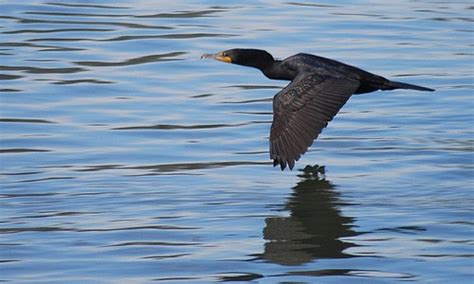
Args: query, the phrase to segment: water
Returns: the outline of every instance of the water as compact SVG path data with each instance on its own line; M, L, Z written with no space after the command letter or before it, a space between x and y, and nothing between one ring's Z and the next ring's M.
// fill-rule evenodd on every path
M315 283L388 283L406 281L421 283L466 283L474 281L473 178L473 22L471 1L399 1L375 4L370 1L329 1L316 3L295 1L182 1L29 1L2 1L0 20L0 167L0 281L20 283L111 283L253 281L264 283L288 282ZM334 58L391 78L438 89L435 93L405 91L379 92L352 98L292 172L272 167L267 153L272 97L286 82L268 80L255 70L201 59L199 55L235 47L265 48L280 58L302 51Z

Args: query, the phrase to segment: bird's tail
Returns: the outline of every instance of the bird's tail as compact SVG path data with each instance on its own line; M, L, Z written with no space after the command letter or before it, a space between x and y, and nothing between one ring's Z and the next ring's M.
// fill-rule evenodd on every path
M436 90L433 89L424 87L416 85L406 83L395 81L390 81L384 86L383 90L405 89L408 89L420 91L428 91L432 92Z

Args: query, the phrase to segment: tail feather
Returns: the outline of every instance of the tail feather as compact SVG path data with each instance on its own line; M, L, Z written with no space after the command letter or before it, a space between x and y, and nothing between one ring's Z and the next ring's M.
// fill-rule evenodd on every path
M404 89L408 89L420 91L428 91L432 92L436 90L433 89L424 87L412 84L405 83L396 81L389 81L387 85L382 89L385 90Z

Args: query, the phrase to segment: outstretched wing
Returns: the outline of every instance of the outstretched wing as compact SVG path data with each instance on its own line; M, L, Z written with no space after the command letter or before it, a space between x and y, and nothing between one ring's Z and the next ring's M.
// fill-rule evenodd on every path
M313 142L346 102L359 86L359 82L356 80L328 75L321 75L314 73L310 73L296 78L276 95L273 100L273 120L270 135L270 158L274 160L274 166L280 164L282 171L288 165L291 170L294 166L294 164Z

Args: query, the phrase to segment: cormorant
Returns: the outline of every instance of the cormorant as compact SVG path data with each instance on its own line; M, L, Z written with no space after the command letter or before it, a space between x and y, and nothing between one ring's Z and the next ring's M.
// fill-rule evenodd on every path
M353 94L367 93L379 90L409 89L420 91L434 91L433 89L405 83L393 81L352 66L330 59L310 54L300 53L291 56L283 60L275 60L271 54L264 50L236 48L212 54L205 54L200 58L211 58L228 63L258 68L268 79L287 80L292 81L273 97L273 120L270 133L269 143L270 157L273 161L275 166L279 164L283 171L288 165L291 170L295 163L308 148L351 96Z

